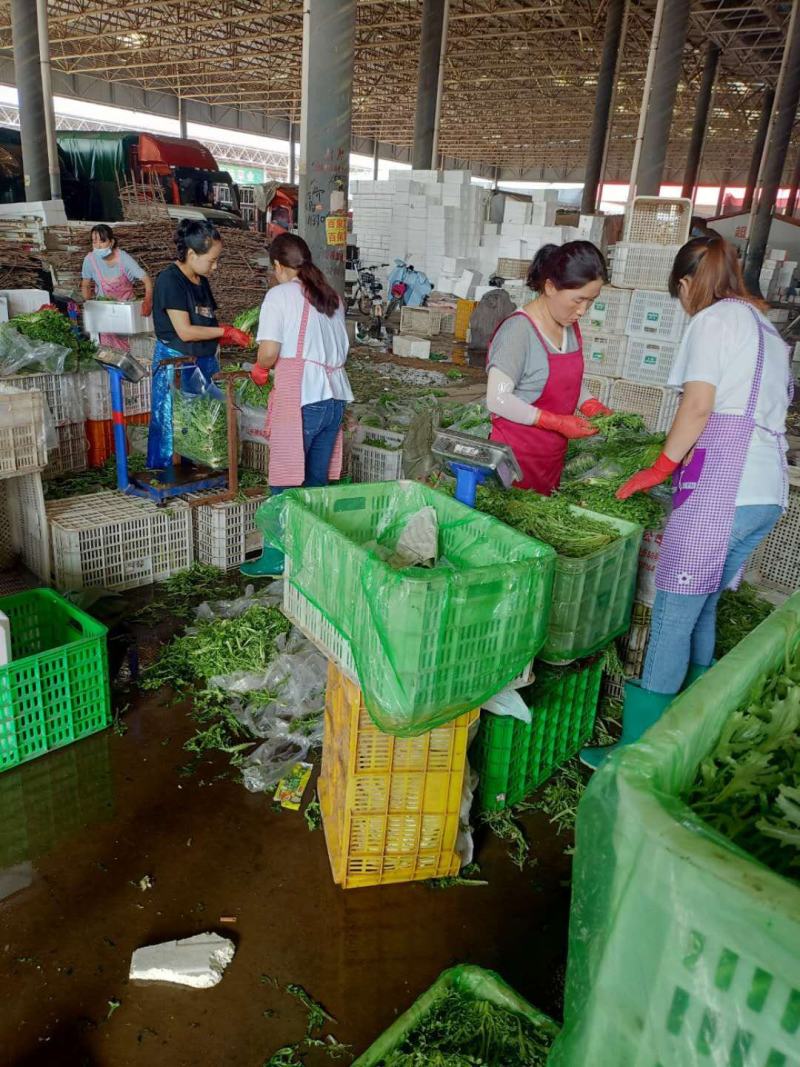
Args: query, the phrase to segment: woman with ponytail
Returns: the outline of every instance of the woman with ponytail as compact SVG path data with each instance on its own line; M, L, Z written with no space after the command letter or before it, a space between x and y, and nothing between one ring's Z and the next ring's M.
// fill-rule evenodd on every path
M157 275L153 299L153 314L156 345L153 360L153 375L150 429L148 439L148 469L164 469L172 464L173 450L171 386L174 379L174 367L161 361L179 357L190 357L208 381L220 369L217 357L220 343L247 348L252 340L249 335L230 325L219 325L216 314L216 304L208 279L216 270L222 247L219 231L209 221L185 219L180 222L174 238L177 252L176 261ZM195 369L190 368L181 375L186 381Z
M487 406L493 417L491 439L510 445L523 474L518 486L549 495L559 484L569 439L589 436L597 432L588 420L593 416L610 412L582 386L584 367L581 335L578 322L608 280L605 259L591 242L573 241L560 246L546 245L537 252L528 274L528 286L538 294L534 300L502 322L490 342L488 356Z
M288 488L324 486L341 475L342 425L346 404L354 400L344 367L349 347L342 301L312 259L310 250L304 239L286 232L272 241L269 251L278 284L267 292L261 308L257 334L258 354L250 375L256 384L264 385L273 367L273 387L269 399L267 426L269 437L269 486L273 495ZM242 565L242 572L251 576L283 573L283 554L266 543L260 559Z
M722 590L736 583L748 558L774 526L788 502L785 421L793 390L787 346L764 314L765 304L747 292L735 248L716 234L692 239L676 255L668 288L691 318L673 366L668 384L682 391L681 403L656 464L637 473L617 491L620 500L673 479L673 505L660 548L650 638L640 685L626 684L622 744L637 739L660 715L680 688L709 668L714 653L717 603ZM608 749L588 749L581 755L590 766L598 766Z

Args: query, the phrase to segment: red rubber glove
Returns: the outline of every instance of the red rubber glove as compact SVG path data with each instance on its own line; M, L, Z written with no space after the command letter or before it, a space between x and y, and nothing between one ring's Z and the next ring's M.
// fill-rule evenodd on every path
M152 313L152 297L147 297L147 296L143 298L141 308L141 314L145 317L149 317Z
M652 467L641 470L635 474L616 491L616 497L621 500L625 500L634 493L650 489L664 482L671 476L678 466L678 462L671 460L663 451Z
M538 408L539 414L538 419L535 425L542 429L558 433L568 439L582 438L597 434L598 430L585 419L574 415L561 415Z
M251 335L231 325L221 324L223 332L220 341L220 345L234 345L244 349L250 348L252 341Z
M607 416L613 414L613 411L607 407L594 397L590 397L579 407L579 411L588 418L592 418L598 416Z
M255 385L260 386L266 386L269 376L269 369L260 367L257 363L250 368L250 376Z

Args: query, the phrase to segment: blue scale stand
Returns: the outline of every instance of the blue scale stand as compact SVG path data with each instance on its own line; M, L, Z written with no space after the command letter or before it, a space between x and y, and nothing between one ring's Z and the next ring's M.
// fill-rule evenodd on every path
M488 480L494 481L506 489L522 478L522 473L510 446L478 438L456 431L441 429L437 431L431 451L452 473L456 479L455 499L474 509L478 486Z

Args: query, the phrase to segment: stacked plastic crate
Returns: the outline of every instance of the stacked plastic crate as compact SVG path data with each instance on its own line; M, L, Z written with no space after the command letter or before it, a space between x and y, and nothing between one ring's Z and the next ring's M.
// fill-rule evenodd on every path
M86 420L86 436L88 444L87 462L90 467L101 467L114 451L114 439L109 376L105 370L99 369L85 373L81 376ZM123 381L123 399L126 425L149 425L151 402L151 378L148 374L140 382Z
M17 375L7 381L15 388L42 393L49 415L49 440L54 443L48 450L48 462L43 474L47 477L85 470L87 465L87 447L81 375L74 373Z
M0 387L0 509L0 568L5 569L19 557L32 572L46 580L49 576L49 544L41 474L47 463L47 436L44 394L35 390L21 390L4 383Z
M641 414L651 432L665 430L670 424L677 406L677 393L666 385L687 318L680 305L667 291L669 276L676 252L688 237L691 217L691 202L683 199L637 197L626 215L625 239L613 246L611 256L612 272L611 285L604 287L589 313L588 329L584 331L584 348L587 379L606 378L609 383L601 399L613 409Z

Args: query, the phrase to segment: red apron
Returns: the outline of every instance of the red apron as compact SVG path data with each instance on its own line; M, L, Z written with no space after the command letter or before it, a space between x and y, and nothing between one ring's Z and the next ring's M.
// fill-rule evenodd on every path
M533 426L520 424L496 415L491 415L492 429L489 439L510 445L522 472L522 479L515 484L520 488L531 489L548 496L558 487L569 441L560 434ZM557 414L573 415L579 401L584 368L581 332L576 322L574 327L578 347L574 350L563 354L551 352L548 343L531 318L523 311L516 311L515 315L522 315L530 325L547 353L549 370L546 385L535 406Z
M266 426L270 444L268 478L270 486L283 487L301 487L305 480L305 456L302 415L302 387L304 367L307 362L315 362L329 374L341 367L331 367L304 358L305 338L311 306L305 299L298 339L297 349L294 358L278 358L273 371L274 383L268 401ZM330 461L328 477L337 481L341 475L343 434L340 428Z
M126 302L134 299L135 293L134 287L127 275L123 272L121 264L118 268L118 276L110 278L104 277L97 258L94 253L90 253L96 271L98 295L122 302ZM109 333L99 334L100 345L122 351L130 351L130 344L128 338Z

